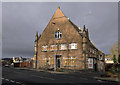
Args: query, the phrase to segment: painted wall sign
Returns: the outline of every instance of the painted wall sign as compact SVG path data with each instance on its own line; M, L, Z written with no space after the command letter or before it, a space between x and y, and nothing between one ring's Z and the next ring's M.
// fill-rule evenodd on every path
M88 58L88 67L89 69L93 69L93 58Z

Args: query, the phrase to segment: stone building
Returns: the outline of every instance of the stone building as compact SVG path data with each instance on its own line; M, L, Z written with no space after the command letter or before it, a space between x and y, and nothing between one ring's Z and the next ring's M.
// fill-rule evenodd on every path
M105 63L108 64L113 64L114 63L113 58L114 55L108 54L109 55L105 55Z
M35 42L35 52L34 56L35 60L35 68L39 69L47 66L50 68L54 68L54 70L59 69L65 69L82 70L95 70L104 71L104 53L103 53L95 47L91 40L89 38L89 34L88 29L86 29L85 24L83 29L80 29L82 28L76 26L69 18L64 15L59 6L48 24L43 32L40 36L38 36L38 32L36 33Z

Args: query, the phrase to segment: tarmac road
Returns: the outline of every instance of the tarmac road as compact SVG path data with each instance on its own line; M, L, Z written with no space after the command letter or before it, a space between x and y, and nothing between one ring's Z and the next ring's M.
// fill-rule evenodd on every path
M118 83L110 81L105 81L93 78L100 75L98 74L100 73L84 73L86 72L78 73L67 73L69 74L65 73L67 74L63 73L54 73L54 72L52 73L40 71L27 70L11 68L12 67L7 68L9 67L3 67L2 70L2 85L8 84L12 84L13 85L13 84L17 85L15 84L24 85L34 84L47 83L61 83L62 85L65 84L65 85L68 84L77 85L75 84L81 85L88 84L92 83L90 84L96 84L94 85L99 84L104 85L108 84L111 85L109 84L114 85L112 84L116 85L115 84L117 85Z

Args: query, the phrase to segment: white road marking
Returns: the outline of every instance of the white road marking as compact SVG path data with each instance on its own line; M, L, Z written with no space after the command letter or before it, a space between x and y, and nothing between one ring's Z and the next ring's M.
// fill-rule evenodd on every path
M4 79L7 81L9 81L9 79Z
M0 79L4 79L6 78L2 78Z
M15 82L16 81L10 80L11 82Z
M103 82L102 80L98 80L96 81Z
M54 80L56 79L45 77L40 76L32 75L31 76L42 78L45 79Z
M18 82L15 82L15 81L3 78L0 77L2 79L6 80L7 81L14 82L20 84L22 83Z
M21 83L19 82L15 82L19 84Z
M0 76L1 79L5 79L6 78L1 78Z

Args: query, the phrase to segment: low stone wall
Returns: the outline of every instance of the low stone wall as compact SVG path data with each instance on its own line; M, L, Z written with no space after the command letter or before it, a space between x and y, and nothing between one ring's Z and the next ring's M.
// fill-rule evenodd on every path
M14 67L31 67L32 69L33 65L33 62L21 62L19 63L14 63Z

